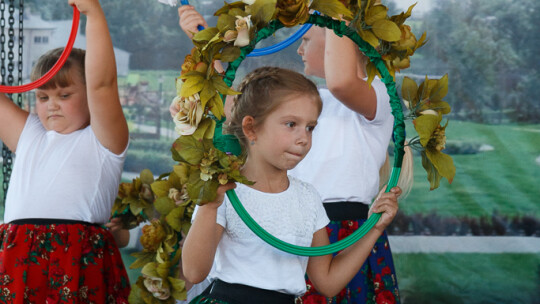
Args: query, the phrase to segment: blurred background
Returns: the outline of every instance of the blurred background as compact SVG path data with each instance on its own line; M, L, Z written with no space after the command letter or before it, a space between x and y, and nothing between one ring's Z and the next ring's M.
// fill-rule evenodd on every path
M540 134L540 60L538 56L540 49L540 0L479 0L418 0L412 16L407 21L418 39L426 30L428 41L411 59L411 67L396 76L397 89L404 75L420 81L427 75L433 79L449 74L449 93L445 99L452 107L447 130L448 141L444 152L451 155L457 169L452 185L443 180L439 188L431 192L419 155L415 155L415 183L411 194L401 202L399 215L388 229L403 303L540 303ZM175 83L185 56L192 49L192 43L179 27L177 9L153 0L101 0L114 42L119 75L120 95L131 133L131 142L125 164L123 180L128 182L147 167L156 175L170 171L174 164L169 149L177 136L167 108L176 94ZM39 56L50 49L65 46L69 35L73 11L64 0L28 0L12 1L1 1L0 15L3 19L2 62L7 73L27 84L29 72ZM272 65L303 71L303 64L296 53L297 43L273 55L249 58L242 63L236 79L259 66ZM213 14L224 2L215 0L191 0L192 4L204 15L210 25L216 24ZM405 11L415 1L403 0L382 0L392 15ZM290 36L297 28L280 30L272 37L261 42L260 46L272 45ZM25 108L32 111L35 104L33 92L11 96ZM138 232L133 230L130 246L122 250L127 266L135 259L129 255L136 250ZM2 175L5 189L11 161L8 152L4 150ZM83 16L75 46L85 48ZM14 52L14 66L8 66L9 51ZM416 133L409 121L407 127L409 137ZM130 270L130 276L134 282L139 270ZM325 84L319 79L312 79L319 84Z

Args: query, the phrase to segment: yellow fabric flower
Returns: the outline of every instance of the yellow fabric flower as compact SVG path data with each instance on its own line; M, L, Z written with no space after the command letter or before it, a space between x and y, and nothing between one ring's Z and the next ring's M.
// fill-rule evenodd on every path
M307 21L309 17L309 0L280 0L277 4L277 16L278 20L288 27L291 27Z

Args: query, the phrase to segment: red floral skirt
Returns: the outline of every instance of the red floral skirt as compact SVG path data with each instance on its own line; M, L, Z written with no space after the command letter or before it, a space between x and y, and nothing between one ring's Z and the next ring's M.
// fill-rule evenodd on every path
M126 303L130 292L129 280L118 249L112 235L105 228L95 225L77 223L75 224L4 224L0 225L0 303Z
M400 304L399 291L392 256L386 232L384 232L376 242L370 254L358 273L340 293L335 297L331 298L327 298L321 295L316 291L311 282L307 279L307 291L302 298L303 304L370 304L374 303L379 304ZM334 243L348 236L358 229L366 220L345 220L343 221L333 221L326 227L329 235L330 242Z

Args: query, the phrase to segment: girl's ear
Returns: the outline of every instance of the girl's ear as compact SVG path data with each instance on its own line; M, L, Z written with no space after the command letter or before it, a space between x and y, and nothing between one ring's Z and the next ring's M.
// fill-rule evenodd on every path
M256 140L255 123L255 119L251 116L247 115L249 116L245 116L242 120L242 130L245 136L248 140L249 141L254 141Z

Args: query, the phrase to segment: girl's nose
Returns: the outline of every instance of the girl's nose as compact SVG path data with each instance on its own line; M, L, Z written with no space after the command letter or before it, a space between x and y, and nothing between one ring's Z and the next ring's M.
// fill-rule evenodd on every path
M297 54L300 54L298 55L303 56L303 43L301 43L297 50Z
M309 136L307 131L303 131L302 133L301 131L296 141L296 143L300 145L304 145L307 144Z
M51 98L47 104L47 109L50 110L57 110L59 107L59 105L57 101L53 98Z

